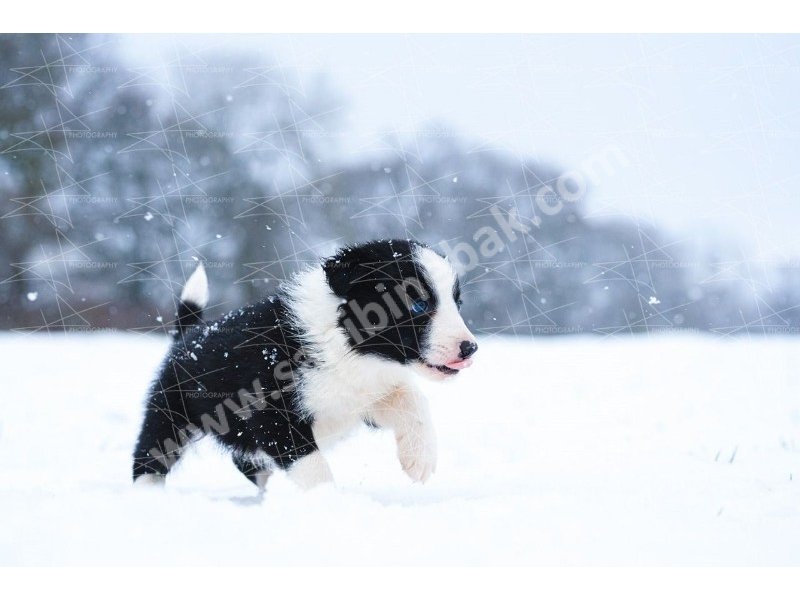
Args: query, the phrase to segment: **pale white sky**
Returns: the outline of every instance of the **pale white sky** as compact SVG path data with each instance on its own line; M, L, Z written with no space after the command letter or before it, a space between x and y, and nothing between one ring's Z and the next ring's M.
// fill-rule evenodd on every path
M800 255L800 237L794 232L800 219L800 36L681 36L361 35L280 35L235 37L203 36L130 39L134 61L170 60L177 50L218 48L225 52L246 48L254 53L254 66L274 61L298 72L305 83L324 72L347 105L346 136L341 140L352 157L368 152L387 131L415 133L434 121L462 133L473 148L494 147L551 161L568 171L613 144L630 162L598 176L586 201L589 215L627 215L656 222L679 236L711 241L719 236L740 242L750 256L776 258Z

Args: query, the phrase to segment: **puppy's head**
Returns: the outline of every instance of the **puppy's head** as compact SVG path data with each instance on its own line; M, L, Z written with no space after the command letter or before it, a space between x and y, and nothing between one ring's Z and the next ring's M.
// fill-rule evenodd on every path
M424 245L408 240L381 240L343 249L325 263L324 270L328 284L335 295L341 299L338 322L354 352L372 355L409 366L432 378L441 379L452 376L470 365L477 346L476 340L467 328L459 312L461 302L459 282L455 271L446 259Z

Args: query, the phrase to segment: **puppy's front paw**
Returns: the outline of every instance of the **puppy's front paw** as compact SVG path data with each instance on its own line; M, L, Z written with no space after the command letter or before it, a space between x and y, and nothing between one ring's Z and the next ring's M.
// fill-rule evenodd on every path
M436 468L437 452L435 435L431 428L419 427L410 429L396 435L399 462L406 473L414 482L423 482L427 481Z

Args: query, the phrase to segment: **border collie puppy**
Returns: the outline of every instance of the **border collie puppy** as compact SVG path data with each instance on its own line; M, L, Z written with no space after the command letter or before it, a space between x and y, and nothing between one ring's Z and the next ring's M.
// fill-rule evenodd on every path
M335 256L294 276L276 296L234 311L211 323L202 322L202 310L208 300L208 284L201 264L189 278L181 295L175 340L148 395L144 420L133 457L133 479L138 483L161 483L189 443L210 434L231 451L234 465L262 490L274 468L285 469L292 480L306 488L333 478L321 451L364 422L394 432L400 464L413 481L425 482L436 468L436 442L426 400L414 386L413 373L440 380L453 377L470 365L478 345L458 312L461 303L458 277L449 262L431 249L412 240L381 240L341 249Z

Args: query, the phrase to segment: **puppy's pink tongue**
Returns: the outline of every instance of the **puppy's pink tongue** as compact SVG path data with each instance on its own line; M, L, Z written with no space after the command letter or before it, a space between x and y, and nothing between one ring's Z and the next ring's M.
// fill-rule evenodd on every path
M464 359L455 361L445 364L448 368L456 370L461 370L471 366L473 362L471 358Z

